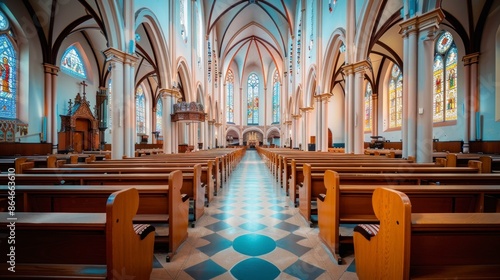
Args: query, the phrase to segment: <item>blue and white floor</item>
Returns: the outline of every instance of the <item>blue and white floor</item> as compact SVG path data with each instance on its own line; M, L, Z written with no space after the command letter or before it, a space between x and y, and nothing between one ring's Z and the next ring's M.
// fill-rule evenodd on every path
M156 259L150 279L304 279L340 279L344 280L357 279L352 254L343 257L344 264L337 266L318 238L318 229L310 227L291 204L283 191L273 179L272 175L255 150L248 150L244 158L215 198L205 210L205 214L196 224L196 228L189 228L189 237L169 263L165 263L165 255L155 254Z

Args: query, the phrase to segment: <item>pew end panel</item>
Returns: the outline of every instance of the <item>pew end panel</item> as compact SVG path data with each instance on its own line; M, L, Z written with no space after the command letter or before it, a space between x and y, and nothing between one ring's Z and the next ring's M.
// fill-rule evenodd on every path
M411 205L410 201L406 195L398 191L384 188L377 188L374 192L372 198L372 204L376 216L380 221L380 230L368 240L360 232L355 231L353 236L354 242L354 248L356 256L356 272L360 280L367 279L408 279L410 262L411 218Z
M168 263L173 255L181 245L188 237L189 209L189 200L181 193L183 178L181 171L175 171L170 173L168 182L169 186L169 246L166 259Z
M108 266L107 273L108 279L114 279L118 273L129 275L134 275L139 279L149 279L152 269L155 236L147 231L155 228L147 227L150 225L136 225L132 227L134 217L139 209L139 194L137 189L132 188L113 193L108 199L106 206L106 218L107 222L106 229L106 262ZM140 235L136 230L142 231ZM129 253L134 251L134 255ZM141 259L136 257L141 255Z
M339 212L335 206L339 204L339 196L335 194L338 193L339 181L339 176L337 172L326 170L324 178L324 184L327 192L323 195L320 195L317 199L319 235L320 239L331 253L334 257L338 264L343 263L339 253L340 248L339 235L337 230L340 225L338 224L339 218Z

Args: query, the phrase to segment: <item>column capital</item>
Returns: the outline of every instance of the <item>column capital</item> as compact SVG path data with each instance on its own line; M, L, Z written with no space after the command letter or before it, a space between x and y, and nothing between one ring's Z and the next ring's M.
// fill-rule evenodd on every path
M318 94L314 95L314 98L316 98L318 102L319 101L329 100L329 98L333 96L333 93L321 93L323 94Z
M309 112L315 108L312 107L302 107L304 108L300 108L298 109L305 113Z
M292 118L294 119L298 119L301 118L302 115L300 114L292 114Z
M289 125L293 124L292 123L292 121L290 120L286 120L284 123L284 124Z
M104 51L104 53L106 57L106 61L109 61L117 63L129 64L133 66L134 66L137 61L138 61L138 57L134 55L130 54L127 53L114 48L109 48Z
M472 53L464 56L462 59L463 63L464 61L464 66L466 66L472 64L477 64L479 61L479 57L480 53L478 52L474 53Z
M214 124L218 129L222 124L223 123L216 122Z
M169 96L179 99L177 98L181 98L181 93L180 95L179 89L175 88L172 89L162 88L159 91L160 95L161 93L162 98L169 97Z
M356 73L362 73L362 74L367 70L371 68L371 65L369 61L368 60L364 60L362 61L361 61L345 65L342 67L342 71L347 75L353 74Z
M209 120L207 121L209 125L212 125L216 122L213 120Z
M400 25L400 29L399 33L405 36L413 32L425 30L430 28L435 29L439 28L439 25L445 17L443 11L439 8L426 13L411 18L399 24Z
M51 64L45 63L43 63L44 68L44 72L50 74L54 75L58 75L58 73L60 70L61 69L57 66Z

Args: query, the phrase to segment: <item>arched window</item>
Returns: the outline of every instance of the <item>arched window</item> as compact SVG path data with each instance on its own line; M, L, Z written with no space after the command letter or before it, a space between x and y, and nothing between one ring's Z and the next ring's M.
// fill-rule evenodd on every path
M247 124L259 124L259 79L255 73L253 73L248 77L247 100Z
M17 64L17 53L12 42L11 32L9 32L0 34L0 75L1 79L0 92L0 118L17 119L17 71L18 73ZM0 12L0 30L5 31L9 28L9 23L6 17Z
M179 3L179 11L180 27L181 35L184 41L187 41L188 35L188 1L184 0L180 0Z
M227 97L226 115L226 119L227 123L234 123L234 76L232 71L230 70L229 69L226 77Z
M399 67L395 64L392 68L390 81L389 82L389 128L400 128L402 124L402 85L403 77Z
M453 40L451 33L445 32L440 35L436 43L436 50L433 68L433 80L434 84L433 91L434 96L433 109L433 121L436 122L453 121L457 119L457 110L456 106L457 100L457 49Z
M136 101L136 132L139 134L145 134L146 130L145 109L145 97L144 92L142 86L139 86L136 91L135 99Z
M163 109L162 100L163 99L159 98L156 105L156 131L158 131L162 136L162 121Z
M202 17L201 6L200 1L197 1L196 10L197 18L196 16L197 22L197 27L198 31L197 38L197 45L198 63L198 67L202 67L203 55L203 41L204 35L203 37L204 32L202 32L203 28L202 21Z
M372 115L373 106L372 99L372 88L371 83L368 82L366 86L365 97L364 101L365 103L365 116L364 120L365 120L364 132L371 132L372 130L372 120L373 122Z
M273 81L273 89L272 110L272 123L279 123L280 121L280 91L279 74L277 70L276 70L274 74Z
M67 48L63 55L61 59L61 70L66 73L77 78L87 79L86 70L83 61L81 53L75 45L71 45L71 46Z
M112 81L113 80L109 79L108 86L108 93L107 97L108 101L108 123L107 121L109 131L111 132L112 125L113 123L113 116L112 97Z

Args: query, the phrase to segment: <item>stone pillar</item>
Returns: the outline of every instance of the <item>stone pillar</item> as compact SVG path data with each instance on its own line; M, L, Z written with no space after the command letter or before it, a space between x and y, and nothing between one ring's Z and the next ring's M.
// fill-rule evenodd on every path
M408 158L408 156L416 157L417 141L417 120L418 114L417 101L418 71L417 73L418 62L417 58L421 59L416 55L418 51L418 28L421 23L419 16L408 20L400 24L401 28L400 34L401 33L406 43L406 47L404 57L403 94L403 129L402 138L403 149L402 154L404 158ZM433 77L428 72L426 76Z
M379 135L378 124L378 115L379 117L378 110L378 93L372 91L372 134L373 136L377 136Z
M309 115L310 111L314 109L311 107L305 107L300 109L302 112L303 117L304 115L303 122L303 130L302 137L303 147L304 145L303 150L306 151L308 150L308 144L310 140L310 128L309 121L310 123Z
M327 152L329 147L328 144L328 104L330 97L334 95L331 93L324 93L320 95L321 97L321 111L322 115L321 130L320 135L321 133L321 151L323 152Z
M318 92L314 97L316 101L316 151L321 151L323 146L322 137L323 132L322 128L323 122L327 122L327 120L323 118L323 114L321 98L322 98L320 94Z
M137 60L137 57L118 50L113 48L107 48L104 52L108 61L110 61L111 68L113 95L112 101L113 113L112 136L112 159L120 159L125 155L132 157L135 153L135 141L136 137L135 128L135 99L134 74L134 65Z
M444 19L444 15L440 8L417 17L417 24L419 31L419 36L417 58L418 56L417 69L418 80L417 89L417 100L418 116L416 122L417 126L416 141L416 161L420 163L432 162L433 144L433 77L429 73L433 70L434 50L435 43L434 38L440 22Z
M215 130L215 142L216 148L223 145L223 140L224 136L221 132L220 129L222 124L218 122L216 122L215 124L214 122Z
M207 121L208 133L208 148L213 149L214 147L214 127L214 122L213 120L209 120Z
M365 71L371 68L369 62L365 60L353 64L355 74L354 77L354 114L354 143L353 150L355 154L364 154L364 98L365 94L364 79Z
M477 134L476 115L479 109L478 106L478 73L479 53L475 53L464 56L463 58L465 73L465 89L464 98L465 96L464 105L464 139L463 153L469 153L469 144L470 140L474 141L477 140Z
M44 63L45 81L45 87L44 92L45 96L44 109L44 115L47 119L46 135L42 136L46 139L47 143L52 143L52 153L56 155L58 148L58 136L57 119L59 114L57 111L57 93L56 89L57 83L57 76L59 71L59 67L49 64Z
M292 121L292 143L293 147L291 148L297 148L299 147L298 134L298 127L299 123L298 123L301 116L302 115L298 114L296 115L292 115L293 120Z
M344 66L343 65L342 69L345 75L345 127L346 133L344 138L345 146L345 153L354 153L354 68L352 64L348 64Z
M173 113L173 106L175 102L178 91L177 89L160 89L160 94L162 99L163 107L162 121L163 141L163 149L164 153L169 154L174 153L174 139L173 137L177 134L173 133L174 131L171 116Z

